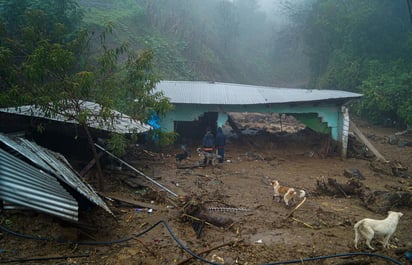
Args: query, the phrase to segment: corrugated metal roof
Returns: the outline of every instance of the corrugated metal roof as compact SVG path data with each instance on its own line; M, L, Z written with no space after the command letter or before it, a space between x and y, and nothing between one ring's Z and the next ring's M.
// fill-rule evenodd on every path
M23 138L10 138L5 135L0 133L0 141L4 143L7 146L26 158L38 167L37 171L42 172L50 176L53 176L54 180L57 178L84 196L93 203L101 207L111 214L113 214L106 204L97 194L92 187L83 181L71 167L67 160L60 154L53 152ZM33 172L29 168L23 167L23 172L27 171L25 177L29 183L34 177L28 172ZM9 170L8 165L0 160L2 167L0 173L1 175L3 170ZM26 185L28 189L31 185ZM43 196L48 196L46 192ZM53 186L52 181L49 185ZM47 208L46 203L43 207ZM10 181L10 177L6 180ZM19 184L24 185L24 182ZM21 196L19 194L15 196ZM65 196L63 193L61 196Z
M141 133L149 131L151 127L149 125L141 123L142 122L132 120L129 116L114 110L112 112L116 118L112 121L112 125L100 119L95 118L88 121L89 127L112 132L123 133L133 133L131 132ZM44 112L39 108L33 105L24 105L24 106L5 108L0 109L0 112L12 113L15 114L29 116L44 118L58 121L63 122L71 123L75 123L75 121L71 120L64 116L59 114L52 116ZM92 113L97 114L100 112L101 108L99 104L93 102L87 101L82 101L82 108L90 110Z
M344 91L334 90L316 90L292 88L285 88L258 86L237 84L213 82L189 81L161 81L156 86L156 91L163 91L164 95L170 99L171 103L202 104L217 104L240 105L256 104L279 103L303 102L336 99L347 99L358 98L363 95Z
M78 221L78 203L59 183L56 178L45 172L36 168L1 149L0 150L0 198L11 203L30 208L66 219Z

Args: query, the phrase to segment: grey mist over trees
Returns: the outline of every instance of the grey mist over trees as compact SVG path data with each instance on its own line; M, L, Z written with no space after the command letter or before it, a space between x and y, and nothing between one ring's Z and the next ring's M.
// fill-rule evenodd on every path
M135 95L146 96L140 90L129 92L135 74L140 76L134 85L139 88L147 77L151 82L143 91L150 92L150 88L159 80L200 80L286 87L300 87L316 89L336 89L364 93L364 98L350 109L370 121L379 122L389 118L401 126L412 123L411 75L412 55L411 19L408 10L408 0L181 0L67 0L23 1L0 0L1 21L0 40L1 106L10 105L12 101L29 102L34 97L30 93L46 87L53 90L63 73L74 78L88 89L76 96L80 99L93 99L126 112L144 120L152 110L167 111L167 104L156 105L152 99L144 100L151 108L133 107L128 104ZM139 61L148 67L130 72L130 57L130 51L149 59ZM57 61L36 60L54 54ZM41 68L42 63L50 63L49 67ZM103 93L96 88L110 88ZM98 100L102 95L112 100ZM64 67L50 67L57 63ZM44 104L48 97L41 97ZM34 77L36 82L28 82Z
M153 0L90 1L83 0L79 2L85 10L85 22L98 28L106 20L114 21L116 28L115 42L128 41L132 49L151 48L154 52L154 65L162 79L177 80L201 80L290 87L301 87L321 89L337 89L362 93L366 96L361 102L352 108L356 113L373 122L391 119L401 126L412 123L411 106L411 20L408 11L408 0L343 0L230 0Z
M127 41L132 49L139 49L143 47L149 47L155 51L155 66L163 79L176 80L202 80L263 85L292 86L302 86L308 80L307 61L302 51L301 43L295 42L300 36L293 36L293 32L286 30L283 21L288 19L286 14L282 8L282 2L276 9L269 6L264 11L258 0L238 0L234 1L210 0L206 1L196 0L144 0L132 1L126 0L114 1L93 1L81 0L80 3L85 10L85 20L92 25L98 27L108 20L113 21L116 26L116 34L114 42ZM276 20L272 18L281 16L285 19Z

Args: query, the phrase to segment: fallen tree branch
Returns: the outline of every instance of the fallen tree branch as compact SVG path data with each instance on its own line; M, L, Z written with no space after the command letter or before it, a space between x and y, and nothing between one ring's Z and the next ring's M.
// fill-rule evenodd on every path
M204 220L188 214L184 213L180 216L183 217L187 217L191 219L199 222L203 222L204 224L208 225L217 229L220 229L220 227L208 222Z
M285 217L285 220L289 218L297 209L301 207L302 204L306 201L306 197L304 197L302 201Z
M316 229L314 227L308 224L293 217L292 216L292 220L296 221L297 222L302 224L311 229Z

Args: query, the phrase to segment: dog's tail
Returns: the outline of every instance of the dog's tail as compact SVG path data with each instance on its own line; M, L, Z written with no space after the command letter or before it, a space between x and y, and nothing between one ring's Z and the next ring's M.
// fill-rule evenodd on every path
M359 240L359 227L363 224L363 220L358 221L354 226L355 236L354 242L355 248L356 249L357 249L357 245Z
M298 194L299 198L304 198L306 196L306 192L303 190L298 190L299 192L299 196Z

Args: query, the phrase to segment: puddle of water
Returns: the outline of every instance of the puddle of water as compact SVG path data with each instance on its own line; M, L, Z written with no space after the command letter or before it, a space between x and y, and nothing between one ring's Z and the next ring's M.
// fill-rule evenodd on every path
M267 245L278 244L286 244L290 235L287 235L286 231L267 231L260 233L252 235L251 234L250 240L249 238L251 244L263 244Z

